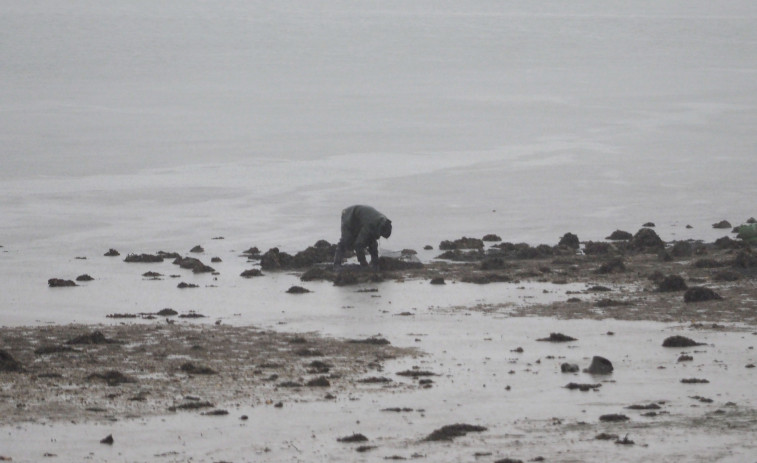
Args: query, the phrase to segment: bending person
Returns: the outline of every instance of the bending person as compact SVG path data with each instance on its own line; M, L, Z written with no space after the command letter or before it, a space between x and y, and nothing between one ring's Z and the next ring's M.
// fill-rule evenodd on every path
M364 205L354 205L343 210L341 216L341 236L334 259L334 269L340 269L345 252L349 249L354 249L361 266L366 266L365 248L367 248L371 257L371 266L377 270L379 264L378 255L378 241L379 237L389 238L392 231L392 223L387 217L372 207Z

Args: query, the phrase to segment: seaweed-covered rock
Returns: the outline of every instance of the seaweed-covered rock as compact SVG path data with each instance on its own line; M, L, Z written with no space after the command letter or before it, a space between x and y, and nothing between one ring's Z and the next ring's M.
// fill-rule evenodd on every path
M204 253L204 248L201 246L199 245L195 245L190 251L190 252L195 253Z
M552 332L549 337L537 339L537 341L548 342L560 342L558 343L577 341L577 339L567 335L560 333Z
M146 254L128 254L124 261L128 263L158 263L163 262L164 258L160 255Z
M590 365L584 372L594 375L604 375L612 373L614 368L611 362L607 359L603 357L599 356L594 356Z
M629 243L629 249L640 252L658 252L664 249L665 245L664 241L659 237L655 231L650 228L642 228L635 234Z
M193 273L210 273L215 272L215 269L205 264L196 258L188 257L178 258L173 261L173 264L177 265L182 268L192 270Z
M112 248L110 248L104 255L104 256L109 257L113 257L120 256L120 253L116 250Z
M76 279L76 281L81 281L79 282L86 281L90 281L94 280L94 278L87 274L81 274L83 275L79 275Z
M379 259L379 269L382 271L397 271L423 268L423 265L420 261L412 259L412 255L407 258L400 258L400 259L381 256Z
M662 344L663 347L681 348L692 347L702 345L702 343L697 342L690 338L684 336L678 335L674 335L676 336L671 336L665 339Z
M633 235L629 232L620 230L616 230L610 234L606 239L609 240L625 241L629 241L633 239Z
M448 250L439 255L435 257L437 259L450 260L458 262L472 262L481 260L485 255L482 250L470 250L466 251L458 249L451 249L453 250Z
M580 244L578 236L572 233L565 233L559 241L558 246L561 246L576 250L580 248Z
M424 441L434 442L435 441L450 441L457 437L463 436L471 432L483 432L487 430L487 427L465 424L446 425L434 431L425 438Z
M430 280L430 284L435 285L445 285L445 279L442 277L435 277Z
M445 240L440 243L439 248L441 250L470 249L484 249L484 244L483 240L475 238L463 237L453 241Z
M107 338L101 331L93 331L93 332L75 337L65 342L70 345L91 345L114 344L118 344L121 342Z
M70 287L77 286L75 282L71 280L68 280L56 278L52 278L48 280L48 286L51 287Z
M684 280L681 276L677 275L671 275L665 277L659 282L658 287L658 291L662 292L666 292L685 291L688 287Z
M260 263L262 270L279 270L291 268L293 260L293 257L289 254L285 252L282 252L276 247L270 249L264 254L261 256Z
M333 262L333 261L337 246L331 244L325 240L319 240L313 245L295 254L288 266L290 268L307 268L319 263Z
M684 302L688 303L697 302L701 302L713 300L720 300L723 298L711 289L704 287L691 287L685 292L684 297Z
M300 276L301 281L317 281L321 280L330 281L334 281L336 275L333 270L315 266L309 269Z
M603 242L599 242L587 241L584 246L584 253L587 255L607 255L613 250L613 246L609 243Z
M732 261L732 266L738 268L747 269L757 267L757 257L749 250L741 250Z
M294 285L296 286L291 286L286 292L290 294L301 294L310 293L310 290L307 289L303 287Z
M678 241L673 244L670 250L671 256L678 258L684 258L692 256L694 251L691 243L687 241Z
M728 229L732 228L732 225L726 220L720 220L722 221L713 224L712 227L716 229Z
M594 271L599 274L622 273L626 271L626 266L621 258L614 258L603 263Z
M495 234L485 234L487 235L483 236L482 241L487 242L498 242L502 241L502 238Z
M241 277L248 278L263 276L262 270L253 268L254 269L250 269L243 271L240 275Z

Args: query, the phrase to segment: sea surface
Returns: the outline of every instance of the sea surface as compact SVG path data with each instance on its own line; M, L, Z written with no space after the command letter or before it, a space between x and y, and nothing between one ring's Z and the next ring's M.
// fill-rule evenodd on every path
M711 230L711 224L727 218L734 226L757 214L757 4L753 1L403 1L194 1L0 0L0 244L5 252L56 258L100 254L113 246L124 252L152 252L166 248L181 250L223 235L230 249L279 247L291 253L321 239L338 240L340 209L354 203L371 203L394 221L394 235L380 245L389 251L438 244L440 240L495 233L506 241L554 244L568 231L585 240L602 239L617 228L633 232L651 220L663 239L716 238L728 232Z

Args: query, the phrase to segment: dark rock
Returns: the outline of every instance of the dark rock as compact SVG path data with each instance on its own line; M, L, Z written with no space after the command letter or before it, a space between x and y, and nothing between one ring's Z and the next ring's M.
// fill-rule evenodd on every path
M662 346L664 347L683 348L697 346L704 344L695 341L685 336L676 335L668 337L664 340Z
M688 379L683 379L682 378L681 383L688 384L706 384L710 382L706 379L690 378L686 378Z
M595 384L575 383L571 382L565 386L566 389L573 390L577 389L583 392L586 392L590 390L596 390L600 388L602 384Z
M201 314L194 311L189 311L188 313L179 315L179 318L186 319L193 319L206 318L206 316Z
M100 441L101 444L112 445L113 445L114 441L112 434L109 434L109 435L102 439Z
M202 253L204 252L204 248L202 247L203 246L197 245L191 249L190 252L195 253Z
M684 297L684 302L688 303L697 302L701 302L713 300L721 300L722 297L709 288L701 287L691 287L685 292Z
M601 433L595 436L596 441L597 440L616 440L620 437L616 434L605 433Z
M151 271L149 271L142 274L142 276L146 278L151 278L156 279L163 276L163 275L157 272Z
M605 415L601 415L599 419L602 422L619 422L628 421L630 418L625 415L621 414L607 414Z
M423 264L416 260L410 260L391 258L383 256L379 258L379 269L382 271L399 271L413 269L418 269L423 268Z
M67 341L66 340L66 344L71 345L92 345L115 344L120 344L120 342L118 341L106 338L104 334L100 331L95 331L88 334L78 336Z
M328 379L324 376L319 377L311 380L306 383L306 386L311 387L330 387L331 385Z
M551 333L549 337L537 339L537 341L550 342L558 342L556 343L577 341L577 339L570 336L565 335L561 333Z
M120 255L120 253L116 250L112 248L104 254L104 256L109 257L121 256Z
M221 263L222 261L223 260L219 257L212 257L211 259L211 263Z
M510 458L505 458L497 460L493 463L523 463L523 460ZM538 458L531 461L543 461L543 458L542 460L538 460L539 456Z
M347 341L348 343L357 344L382 345L388 345L391 343L387 339L379 337L372 337L364 339L352 339Z
M482 241L487 242L498 242L502 241L501 237L495 234L485 234L487 235L483 236Z
M315 266L309 269L300 276L301 281L334 281L336 277L335 271Z
M627 434L623 439L617 439L615 442L615 444L622 445L633 445L636 443L632 440L628 439L628 438Z
M680 362L693 361L693 356L683 354L678 357L677 362Z
M639 405L632 405L624 408L634 410L657 410L661 409L660 405L653 403L649 403L651 404Z
M71 280L67 280L55 278L53 278L48 280L48 283L49 287L70 287L77 286L75 282Z
M216 405L207 401L192 400L187 402L177 405L169 407L168 411L172 411L174 412L178 410L196 410L206 408L212 408Z
M338 442L346 443L365 442L369 440L367 437L362 434L358 433L354 433L353 435L340 438L336 438Z
M641 226L646 227L652 228L655 227L655 224L652 222L647 222Z
M215 269L203 263L198 259L190 257L181 258L181 257L174 260L173 263L184 269L190 269L194 273L210 273L215 272Z
M172 259L179 259L182 257L179 253L175 252L168 252L164 251L160 250L162 251L158 251L157 255L165 260Z
M420 370L413 369L409 370L406 370L396 373L399 376L416 378L421 377L438 376L434 373L426 370Z
M249 258L254 259L259 259L261 254L259 248L253 246L246 250L242 252L243 255L247 255Z
M590 365L584 372L595 375L604 375L612 373L614 368L611 362L607 359L603 357L599 356L594 356Z
M361 445L363 446L358 446L355 450L360 453L368 452L369 451L378 448L377 446Z
M303 357L323 357L324 355L321 351L314 349L304 348L295 351L294 354Z
M367 384L382 384L389 383L393 382L393 380L389 378L383 377L370 377L366 378L357 380L358 383Z
M666 277L659 283L658 287L658 291L663 292L668 292L683 291L689 288L682 277L678 275L671 275Z
M715 268L726 267L727 263L719 261L712 259L705 258L703 259L699 259L694 262L693 266L697 268Z
M301 294L310 293L310 290L307 289L303 287L294 285L296 286L291 286L286 292L290 294Z
M488 273L484 274L474 274L466 275L462 277L461 281L465 283L482 284L486 284L498 282L508 282L512 281L511 277L505 275L494 273Z
M444 426L434 431L425 438L424 441L434 442L435 441L452 441L454 438L463 436L471 432L482 432L487 431L487 427L465 424L455 424Z
M177 288L182 289L192 288L196 288L200 287L198 285L184 282L180 282L177 286Z
M202 413L203 416L225 416L230 414L227 410L220 409L216 409L214 410Z
M164 258L162 256L149 254L129 254L124 260L124 262L131 263L158 263L163 262Z
M629 249L641 252L657 252L663 250L665 246L665 244L655 231L649 228L642 228L635 234L629 243Z
M587 255L606 255L610 253L613 249L613 245L609 243L603 242L597 242L589 241L584 244L584 253Z
M679 258L684 258L692 256L694 251L691 243L686 241L676 241L670 250L670 254L674 257Z
M750 251L742 251L737 254L731 265L737 268L748 269L752 268L757 267L757 257Z
M87 274L82 274L76 278L76 281L90 281L94 280L94 278Z
M18 372L23 371L23 367L21 363L14 358L10 353L4 350L0 349L0 372Z
M618 240L616 241L624 240L628 241L633 239L633 235L629 232L620 230L615 230L615 231L611 233L612 234L605 238L608 240Z
M59 353L76 352L76 350L71 347L67 346L57 345L48 345L46 346L42 346L34 350L35 355L47 355Z
M308 372L311 373L319 373L321 374L328 373L332 367L332 365L328 363L318 360L314 360L308 364L309 369Z
M577 250L580 246L580 244L578 236L572 233L567 233L563 235L558 244L558 246L563 246L568 248Z
M448 250L439 255L434 258L454 261L459 262L472 262L480 260L485 256L484 252L481 249L469 251L465 251L457 249L451 249L453 250Z
M439 248L440 250L471 249L484 249L484 244L483 240L475 238L463 237L454 241L445 240L440 243Z
M252 269L246 270L241 273L240 276L246 278L250 278L263 276L262 270L254 268Z
M564 373L574 373L579 371L579 366L576 364L566 363L562 363L561 366L561 372Z
M425 245L424 248L424 250L433 250L433 246L429 245Z
M162 316L175 316L179 314L176 310L169 308L165 308L157 312L157 315Z
M205 366L198 366L191 362L186 362L180 366L180 370L185 373L192 375L213 375L218 373L209 367Z
M442 277L435 277L430 280L430 284L435 285L445 285L445 279Z
M732 228L732 225L726 220L720 220L722 221L713 224L712 227L716 229L727 229Z
M718 281L729 282L737 281L741 279L741 275L739 273L729 270L722 270L715 273L712 277L714 281Z

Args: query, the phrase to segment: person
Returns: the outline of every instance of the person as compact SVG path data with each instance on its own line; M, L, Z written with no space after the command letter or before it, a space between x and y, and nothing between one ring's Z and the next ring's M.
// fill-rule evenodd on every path
M392 231L392 222L386 216L370 206L362 205L353 205L343 210L341 216L341 235L334 258L334 268L338 270L341 266L343 257L347 250L354 249L361 266L367 266L365 248L367 248L371 257L370 265L375 269L379 267L378 250L378 241L379 237L389 238Z

